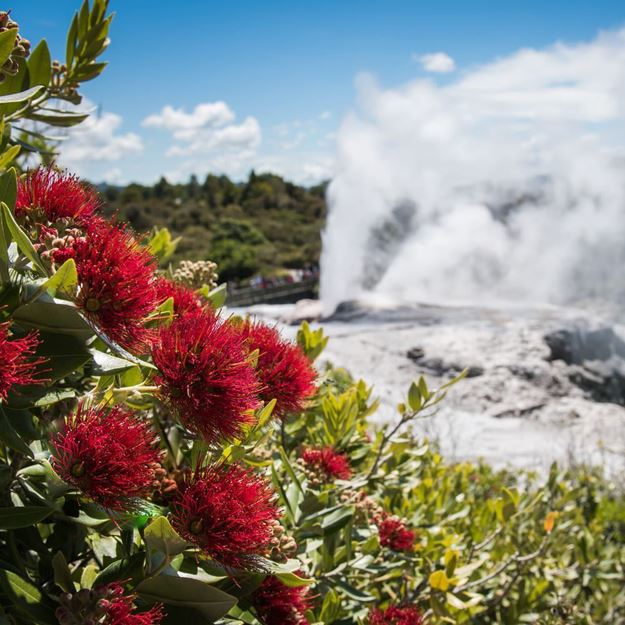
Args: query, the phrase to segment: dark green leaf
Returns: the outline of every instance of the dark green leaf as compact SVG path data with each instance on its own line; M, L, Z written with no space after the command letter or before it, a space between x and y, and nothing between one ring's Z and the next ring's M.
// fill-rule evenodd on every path
M1 405L0 408L0 440L8 446L16 451L28 456L33 457L33 452L26 443L15 430L9 421Z
M14 507L0 508L0 529L7 530L11 530L31 526L41 521L51 514L53 510L42 506L27 506L25 507Z
M66 63L67 67L71 67L75 56L76 50L76 43L78 27L78 18L77 14L75 14L68 31L66 46Z
M324 536L334 533L342 528L352 519L354 511L352 507L342 507L324 517L321 522L321 526Z
M61 127L70 127L79 124L89 117L89 113L74 113L68 112L63 114L57 113L31 113L28 115L28 119L45 123L49 125Z
M61 300L47 301L38 300L29 304L23 305L14 311L13 320L25 328L34 328L50 333L74 336L84 340L93 336L94 332L92 328L82 316L79 311L73 304Z
M62 552L58 550L52 559L52 565L54 573L54 580L57 586L59 586L64 592L75 592L75 586L72 579L70 570L66 560Z
M21 612L34 620L33 623L44 625L58 625L58 621L55 617L53 609L49 602L36 587L29 582L13 572L6 570L0 570L0 585L4 595L8 600L10 604Z
M88 0L84 0L78 15L78 35L81 40L84 37L89 27L89 7Z
M156 602L161 602L171 605L195 609L205 617L216 620L225 615L237 602L236 598L206 583L196 579L162 575L157 577L150 578L143 581L136 587L136 592L147 601Z
M53 333L40 332L40 343L37 350L37 356L44 356L47 360L47 368L46 377L55 380L60 379L79 368L88 361L90 354L84 342L76 337Z
M106 567L98 574L93 583L94 586L104 585L116 581L124 580L128 579L133 580L141 579L145 553L143 552L133 554L129 559L122 559L114 561Z
M144 540L149 549L160 551L168 556L174 556L184 551L188 545L186 541L175 531L165 516L159 516L150 522L144 531Z

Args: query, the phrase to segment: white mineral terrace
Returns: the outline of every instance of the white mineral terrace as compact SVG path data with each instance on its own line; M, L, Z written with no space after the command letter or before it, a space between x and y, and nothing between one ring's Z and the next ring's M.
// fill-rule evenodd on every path
M343 320L326 321L322 326L331 339L322 359L343 367L374 385L374 394L382 400L376 419L381 421L397 419L396 405L403 400L411 381L423 374L432 388L449 378L454 370L470 367L474 376L463 380L453 388L434 416L417 424L418 431L437 441L446 457L457 460L482 458L498 466L522 466L543 471L555 460L562 464L587 462L604 466L611 472L625 465L625 408L615 403L593 401L590 393L570 380L581 373L602 385L601 375L607 363L589 363L602 366L591 370L559 360L547 361L550 351L543 337L548 333L581 321L589 327L597 327L601 322L583 312L552 307L517 308L503 307L484 308L472 307L419 306L364 311L357 306L344 311ZM313 301L295 306L257 306L245 311L264 319L278 321L287 336L294 336L297 326L291 325L296 318L316 317L318 307ZM610 358L610 366L619 369L623 363L616 358ZM624 329L612 324L614 331L625 337Z

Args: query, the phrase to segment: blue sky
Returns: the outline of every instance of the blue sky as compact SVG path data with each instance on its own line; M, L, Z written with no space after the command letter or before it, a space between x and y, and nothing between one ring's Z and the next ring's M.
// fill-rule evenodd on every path
M212 168L240 178L252 167L275 170L300 181L309 182L332 174L335 133L346 113L356 105L355 77L364 71L375 76L382 87L391 88L428 75L441 82L526 47L542 48L559 41L571 43L593 39L600 30L615 30L625 25L625 4L614 1L439 2L343 0L306 2L246 1L218 2L194 0L174 3L157 0L111 0L111 8L117 13L111 31L112 42L106 57L111 65L100 78L84 86L83 93L103 111L99 124L84 131L77 150L67 152L67 163L93 180L150 182L162 174L184 181L193 170L201 176ZM63 56L66 29L79 0L18 0L11 6L25 36L35 42L45 35L55 57ZM426 54L442 52L449 56L430 59L432 69L449 69L453 59L454 72L428 72L420 61Z

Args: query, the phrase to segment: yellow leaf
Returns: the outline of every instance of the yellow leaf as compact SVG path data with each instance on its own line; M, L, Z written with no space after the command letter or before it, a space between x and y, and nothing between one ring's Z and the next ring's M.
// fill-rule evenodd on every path
M448 590L449 586L449 580L445 572L446 571L439 570L434 572L430 575L429 580L430 586L434 589L439 590L444 592Z
M549 534L553 531L556 520L558 516L558 512L554 511L550 511L547 515L544 522L544 528L546 533Z

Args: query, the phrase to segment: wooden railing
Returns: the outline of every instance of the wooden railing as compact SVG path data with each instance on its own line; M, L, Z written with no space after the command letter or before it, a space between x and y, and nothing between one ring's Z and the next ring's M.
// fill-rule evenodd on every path
M318 289L318 278L309 278L301 281L273 286L261 287L233 288L228 290L227 305L230 307L245 307L257 304L267 303L271 304L284 303L293 303L301 299L317 297Z

